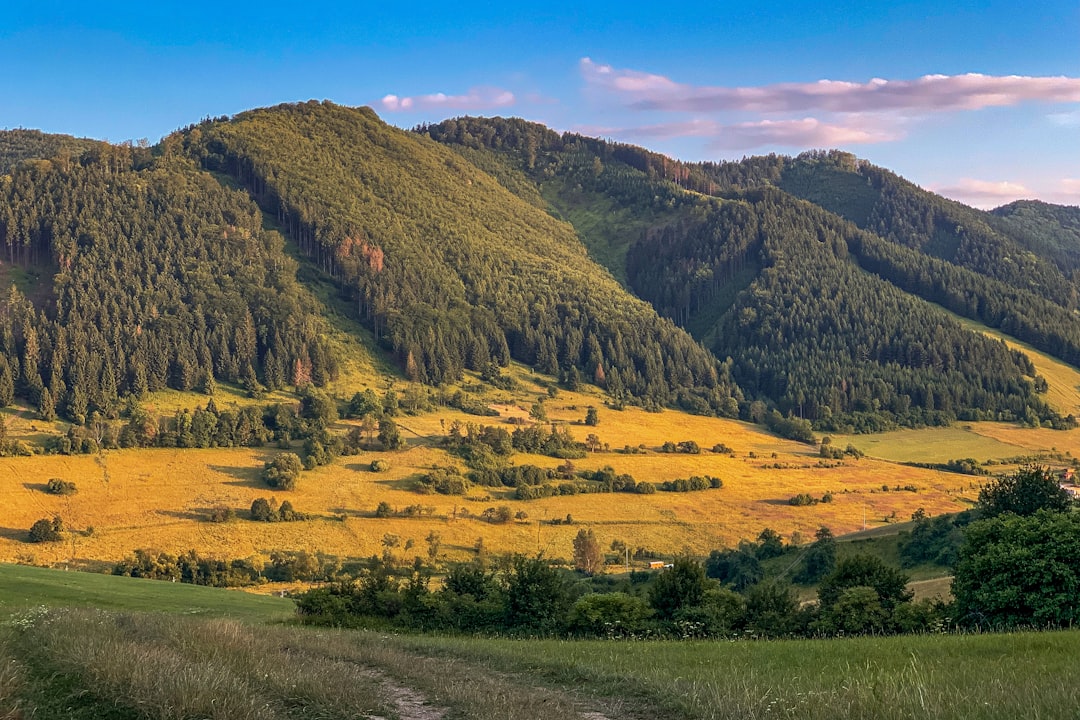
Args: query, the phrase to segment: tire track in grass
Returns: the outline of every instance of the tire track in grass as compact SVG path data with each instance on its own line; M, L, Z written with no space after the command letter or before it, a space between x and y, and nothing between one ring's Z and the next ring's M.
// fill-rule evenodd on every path
M446 707L433 706L424 694L412 688L399 684L381 671L373 668L367 668L359 673L375 680L379 685L381 691L385 698L393 707L395 712L400 720L443 720L449 711ZM366 720L388 720L381 716L373 715L368 715Z

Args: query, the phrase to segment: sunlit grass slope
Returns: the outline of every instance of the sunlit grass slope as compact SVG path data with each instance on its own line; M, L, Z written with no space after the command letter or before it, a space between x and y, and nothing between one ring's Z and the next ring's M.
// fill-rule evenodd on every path
M257 622L285 620L294 615L294 603L287 599L178 583L161 583L125 577L35 567L0 564L0 617L43 605L51 607L90 607L114 610L163 612L205 616L220 616Z
M570 557L573 537L581 527L593 528L604 548L617 540L667 556L686 550L700 555L772 527L789 538L796 532L808 539L822 525L839 534L907 518L920 507L933 514L964 509L976 490L967 477L869 459L821 462L815 447L776 438L749 424L670 411L651 413L634 407L619 411L604 407L595 391L563 392L543 402L550 421L566 425L580 441L593 432L609 448L573 462L578 469L598 469L606 465L652 483L704 474L721 477L724 488L688 493L574 495L527 501L514 500L512 488L473 487L465 497L417 493L414 479L435 466L464 465L439 445L452 423L498 424L511 430L508 419L525 417L549 380L516 367L519 391L492 391L487 398L501 416L483 419L450 409L397 418L409 448L396 452L370 452L340 458L331 465L302 473L295 491L272 491L259 479L263 465L281 451L277 448L115 450L92 456L40 456L0 459L0 491L7 501L0 525L0 559L49 564L108 564L142 547L177 555L191 550L225 559L258 557L265 560L275 550L319 551L343 557L368 557L382 552L385 535L397 535L401 544L395 551L404 561L427 552L425 540L432 531L441 536L440 560L471 558L480 538L485 552L543 553L550 557ZM291 523L257 523L246 519L252 501L263 496L289 501L310 519ZM27 543L27 531L34 521L59 515L71 531L63 543ZM483 510L503 505L528 517L502 525L480 520ZM694 440L704 449L700 455L661 453L662 443ZM50 496L44 486L53 476L77 483L76 495ZM830 492L834 501L806 507L794 507L787 500L803 492L819 498ZM383 501L398 512L415 505L414 517L375 518L376 507ZM515 453L512 463L554 467L563 461ZM211 511L220 506L234 510L238 518L221 524L208 521ZM599 407L599 426L587 427L581 422L589 406ZM379 474L369 471L372 460L387 459L391 470ZM719 443L733 449L729 455L709 451ZM626 447L639 448L639 454L616 452Z

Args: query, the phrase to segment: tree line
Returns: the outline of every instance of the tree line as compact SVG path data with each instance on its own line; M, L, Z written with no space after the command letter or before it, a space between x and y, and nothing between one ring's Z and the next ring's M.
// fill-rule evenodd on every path
M298 599L298 611L305 622L356 627L389 622L396 626L421 630L596 637L811 637L944 631L977 627L986 629L1067 627L1080 620L1080 604L1071 589L1080 578L1080 521L1071 511L1072 500L1058 485L1056 474L1045 468L1029 466L983 487L976 510L956 519L931 519L917 512L914 528L902 544L902 556L913 564L930 560L951 566L955 573L952 601L913 601L906 573L873 555L855 553L837 560L836 541L826 528L818 532L814 542L797 550L785 547L779 535L767 528L755 542L743 542L734 550L714 551L704 563L690 557L677 557L667 569L615 579L601 575L602 554L590 530L583 528L574 540L575 575L540 557L512 556L491 563L475 562L451 566L439 590L431 589L432 568L417 557L412 567L401 571L377 561L358 575L306 593ZM760 563L797 552L793 580L816 586L816 604L801 604L791 586L776 578L765 579ZM952 554L939 551L951 545Z

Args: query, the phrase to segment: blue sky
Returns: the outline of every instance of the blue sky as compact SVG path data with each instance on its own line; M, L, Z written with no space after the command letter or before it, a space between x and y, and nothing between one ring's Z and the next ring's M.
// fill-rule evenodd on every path
M314 98L374 107L386 121L404 127L463 114L520 116L552 126L632 142L689 160L719 160L772 152L794 154L815 147L840 147L947 195L988 208L1021 196L1080 205L1080 1L1014 2L873 2L547 3L543 9L464 3L289 3L88 3L6 0L0 13L0 127L25 127L119 141L160 136L203 118L270 104Z

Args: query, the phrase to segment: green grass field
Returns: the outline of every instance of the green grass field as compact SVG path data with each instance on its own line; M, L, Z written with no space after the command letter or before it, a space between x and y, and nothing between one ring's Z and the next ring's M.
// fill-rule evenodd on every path
M1070 718L1080 706L1080 687L1071 680L1080 648L1080 631L958 636L938 635L786 641L572 641L429 637L260 625L229 619L79 609L23 612L0 627L0 718L54 718L66 720L219 718L233 720L292 718L343 718L572 720L816 718Z
M236 591L228 591L192 585L71 571L64 571L28 566L0 564L0 617L42 605L53 607L90 607L124 611L140 611L151 610L167 613L228 617L256 622L282 621L293 616L294 605L291 600Z

